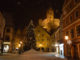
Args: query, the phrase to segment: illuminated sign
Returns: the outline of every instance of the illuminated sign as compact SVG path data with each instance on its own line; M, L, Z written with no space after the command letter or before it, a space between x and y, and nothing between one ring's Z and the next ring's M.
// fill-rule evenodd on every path
M10 42L5 42L2 44L10 44Z

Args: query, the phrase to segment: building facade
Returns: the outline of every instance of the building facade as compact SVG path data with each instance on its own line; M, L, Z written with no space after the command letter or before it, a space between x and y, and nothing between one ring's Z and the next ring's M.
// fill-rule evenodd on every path
M50 41L50 45L49 46L51 51L55 51L55 43L57 39L57 36L55 39L55 35L57 35L57 33L54 33L56 29L60 26L60 19L54 17L54 10L51 8L49 8L46 13L46 18L42 20L43 19L39 19L39 26L41 26L41 29L42 27L45 32L47 32L43 34L46 34L46 33L51 37L50 38L49 41ZM46 35L44 35L44 36L45 36ZM43 38L43 37L42 36L42 38ZM46 36L46 38L47 38L47 37Z
M1 52L2 46L3 36L5 25L5 20L2 13L0 11L0 54Z
M4 46L3 52L12 52L12 46L13 42L12 44L13 40L13 29L14 31L13 27L9 27L11 26L7 27L9 26L5 27L4 38L4 44L3 42Z
M4 53L8 52L12 52L13 48L14 36L14 28L13 19L11 14L7 12L3 12L3 15L5 19L5 26L4 31L4 35L3 48L3 52L6 52Z
M62 11L63 11L62 15L63 27L63 34L65 35L63 35L64 43L64 54L65 56L69 56L73 58L74 58L74 57L78 59L79 57L80 59L80 0L65 0ZM64 39L65 36L68 36L68 40L66 41L65 37Z
M40 51L50 51L51 49L51 41L50 36L41 26L37 26L34 30L36 42L36 47L40 49Z

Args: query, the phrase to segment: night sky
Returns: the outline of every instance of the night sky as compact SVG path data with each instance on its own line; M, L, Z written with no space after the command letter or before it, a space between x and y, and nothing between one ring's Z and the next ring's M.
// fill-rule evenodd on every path
M38 23L38 19L41 18L45 18L47 9L49 9L51 6L53 8L55 13L55 17L60 18L61 12L62 7L64 0L0 0L0 10L3 11L10 12L12 14L13 18L16 28L19 27L19 28L23 28L25 26L23 25L28 25L29 21L32 19L33 20L35 25L39 24Z

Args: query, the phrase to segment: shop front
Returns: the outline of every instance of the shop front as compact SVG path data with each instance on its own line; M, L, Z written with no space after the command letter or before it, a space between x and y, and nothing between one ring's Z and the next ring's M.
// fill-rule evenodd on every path
M64 56L64 44L62 43L63 44L59 44L59 54Z
M3 53L8 53L10 50L10 42L4 42L3 45Z

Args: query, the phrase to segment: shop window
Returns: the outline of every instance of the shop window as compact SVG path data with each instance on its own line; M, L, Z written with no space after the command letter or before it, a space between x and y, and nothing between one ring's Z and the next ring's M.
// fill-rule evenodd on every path
M70 34L71 34L71 38L74 38L74 31L75 30L71 29Z
M3 52L7 53L8 51L9 53L9 45L4 45Z
M77 32L77 36L80 36L80 25L76 27Z

